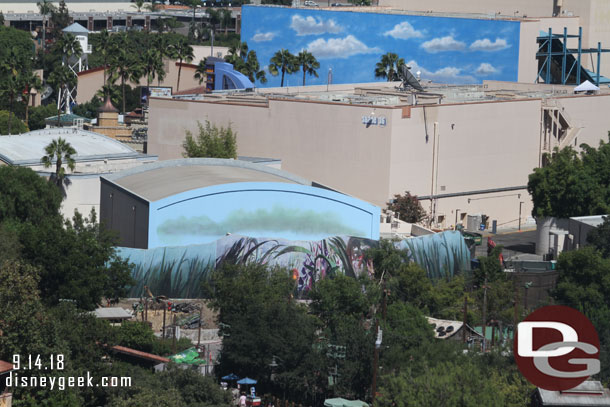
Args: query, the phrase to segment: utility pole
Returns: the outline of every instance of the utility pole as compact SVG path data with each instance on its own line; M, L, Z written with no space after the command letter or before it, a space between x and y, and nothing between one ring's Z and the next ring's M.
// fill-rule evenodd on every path
M204 303L200 304L200 311L198 328L198 338L197 347L199 351L201 340L201 332L202 318L203 308L203 304Z
M521 218L522 208L522 204L525 202L521 201L519 203L519 225L518 230L521 231Z
M376 341L375 345L374 356L373 370L372 387L372 398L371 405L374 405L375 400L376 390L377 373L378 367L379 351L380 345L378 346ZM378 335L379 331L379 325L378 320L376 320L375 331Z
M466 332L467 312L467 308L468 306L467 297L465 294L464 299L463 318L462 337L464 343L466 343Z
M175 355L176 351L176 316L174 313L173 318L173 327L172 331L173 335L172 344L172 351Z
M166 317L167 305L164 301L163 303L163 323L162 338L165 339L166 325Z
M486 319L487 297L487 277L485 277L484 286L483 312L483 325L482 329L483 337L483 351L486 351L487 346L486 339L486 323L487 323Z
M144 306L144 317L145 321L148 321L148 298L145 298L144 301L145 301Z
M514 310L513 331L513 341L517 340L516 339L517 332L518 318L518 303L519 305L518 296L518 292L519 288L518 283L516 277L514 277L515 279L515 283L514 304Z

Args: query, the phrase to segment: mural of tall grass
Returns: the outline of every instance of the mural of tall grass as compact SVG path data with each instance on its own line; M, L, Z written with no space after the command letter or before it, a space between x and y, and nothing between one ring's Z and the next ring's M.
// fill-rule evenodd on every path
M156 295L165 295L172 298L200 298L202 294L202 284L210 275L212 271L226 263L241 264L252 262L282 267L296 274L298 291L306 291L312 289L320 278L331 277L339 273L354 277L371 272L371 265L364 262L364 250L378 245L377 241L354 237L338 236L318 241L295 241L245 237L237 235L228 235L212 243L198 245L163 247L146 250L129 248L118 248L118 254L135 265L133 276L137 283L130 290L130 297L138 297L144 294L146 285ZM457 232L445 232L396 242L397 248L408 251L410 260L425 268L430 279L450 278L455 274L469 269L470 253L461 234Z

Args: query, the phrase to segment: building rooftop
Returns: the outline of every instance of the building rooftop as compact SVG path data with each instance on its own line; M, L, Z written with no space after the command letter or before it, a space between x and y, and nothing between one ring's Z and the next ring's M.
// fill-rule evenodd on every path
M118 173L102 177L148 201L155 201L186 191L222 184L242 182L280 182L307 185L311 185L311 182L284 171L278 170L268 166L237 160L205 158L198 158L194 159L186 159L162 161L149 164Z
M74 23L73 23L62 30L64 33L83 34L87 34L90 32L84 27L75 21Z
M103 319L115 320L124 319L129 319L133 316L131 312L129 312L122 308L118 307L100 307L93 312L96 318Z
M586 224L590 226L596 227L600 225L604 222L604 218L610 216L610 215L595 215L593 216L588 216L572 217L569 219L576 221Z
M574 388L564 391L551 391L537 388L543 406L569 406L573 407L582 406L610 406L610 391L604 387L599 381L585 381Z
M55 128L32 131L21 135L0 136L0 160L10 165L31 165L40 164L41 159L45 154L45 148L52 140L60 137L70 143L77 153L74 157L76 161L87 161L109 159L137 158L143 156L130 147L109 137L96 133L75 128Z
M401 88L401 82L383 82L331 85L318 85L302 87L267 88L255 89L255 91L216 91L212 93L202 94L197 87L190 92L186 90L179 95L174 95L174 99L259 106L267 106L270 100L303 101L310 102L347 104L356 106L395 107L420 105L474 103L534 99L544 99L571 96L588 97L581 95L574 95L574 85L553 85L490 81L486 81L482 84L462 85L453 85L438 83L428 80L423 73L420 80L424 92ZM610 94L609 87L602 87L600 94Z

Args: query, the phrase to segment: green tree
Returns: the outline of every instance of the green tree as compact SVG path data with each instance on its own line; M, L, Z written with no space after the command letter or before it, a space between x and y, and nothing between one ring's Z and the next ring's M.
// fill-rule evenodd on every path
M46 51L46 41L47 23L47 19L50 14L55 10L55 7L51 1L47 0L43 0L37 3L39 11L42 16L43 20L42 31L43 51Z
M28 131L28 129L24 122L14 115L7 111L0 110L0 135L13 134L20 134L24 133ZM10 119L10 125L8 124Z
M262 84L267 82L265 71L261 69L255 50L248 50L248 46L246 42L237 42L230 47L226 56L225 57L225 61L231 63L236 70L247 76L253 84L258 79Z
M177 81L176 91L179 91L180 78L181 74L181 70L183 61L190 64L194 57L193 52L193 48L184 40L182 40L172 45L170 49L170 56L174 59L178 59L179 67Z
M198 64L194 74L194 78L198 80L200 85L207 77L206 70L206 59L202 59Z
M225 264L222 268L213 273L208 291L211 298L210 306L218 312L218 319L223 337L223 350L220 361L220 373L225 374L235 371L259 380L259 385L280 388L295 397L301 397L302 386L288 387L292 383L303 383L312 372L302 371L301 367L309 367L315 328L315 319L308 315L307 309L293 300L294 282L285 269L268 269L266 266L252 263L244 265ZM275 354L279 366L274 370L269 366ZM270 382L271 373L275 373L274 382Z
M57 66L50 75L48 80L49 84L53 86L57 91L58 97L66 98L67 103L67 98L68 88L76 85L77 79L73 72L69 68L65 66ZM57 124L59 128L61 125L61 113L60 109L57 109Z
M302 83L305 87L306 75L308 74L317 78L318 75L316 70L320 68L320 65L314 55L307 51L303 50L296 56L296 60L299 67L300 66L303 72L303 81Z
M65 2L65 0L60 0L58 7L50 10L51 15L50 19L53 27L52 29L52 33L55 40L59 39L62 35L62 30L67 27L70 23L70 18L69 11Z
M161 80L164 78L166 73L164 67L162 54L158 50L154 48L150 48L146 50L143 56L142 67L143 65L143 74L145 75L147 83L147 87L150 87L150 83L157 77Z
M29 129L31 130L44 129L46 126L46 119L57 114L57 109L55 104L50 104L46 105L42 105L33 107L29 110Z
M401 66L406 64L403 58L399 58L397 54L389 52L381 56L380 61L376 64L375 73L375 78L387 78L387 81L394 81L398 80L398 72Z
M199 135L195 138L191 132L187 130L185 140L183 144L184 151L184 156L190 158L201 157L224 158L236 158L237 154L236 133L234 133L230 125L226 128L222 127L219 128L206 120L205 126L198 122Z
M132 4L132 7L138 10L136 11L139 13L140 13L145 3L145 1L143 0L134 0L134 4Z
M99 36L99 40L95 43L94 50L97 54L101 56L104 76L103 84L106 85L107 81L107 71L110 58L110 55L113 54L114 49L111 41L109 32L105 29L100 32Z
M284 77L286 73L291 74L297 72L299 68L297 64L295 56L285 49L280 49L282 50L277 51L271 59L268 67L269 71L273 76L277 76L281 71L281 87L283 87L284 81Z
M226 8L228 9L222 9L220 18L222 26L223 26L225 31L225 35L229 34L228 33L228 29L232 22L232 13L231 9Z
M125 87L127 81L138 83L142 74L142 66L137 58L127 49L122 47L117 49L112 56L110 63L110 71L113 76L121 81L122 95L122 112L126 114L126 98Z
M427 215L421 204L417 198L417 196L411 195L409 191L406 191L404 195L395 194L393 200L387 204L387 209L392 211L399 215L399 219L411 223L418 223L424 220Z
M587 237L587 243L593 245L601 253L604 258L610 258L610 217L604 215L603 219L603 223L599 225L595 228L590 231Z
M58 219L62 198L58 189L49 183L29 168L22 167L0 166L0 222L13 221L20 223L43 224L47 219Z
M148 324L144 322L125 322L121 324L118 333L118 343L123 346L146 352L151 352L153 348L153 344L155 340L154 333Z
M536 217L553 217L566 218L577 216L605 214L610 211L608 190L610 190L610 144L601 141L599 147L595 149L585 144L580 145L582 152L578 153L569 146L560 151L556 149L552 155L545 155L544 160L547 164L541 168L536 168L533 173L529 175L528 187L534 206L531 214Z
M34 90L40 92L42 88L42 82L39 76L33 73L27 73L22 77L22 82L25 87L24 92L23 102L25 106L25 122L26 126L30 127L29 120L29 111L30 105L31 91Z
M63 166L64 161L70 170L73 172L75 168L76 163L73 157L77 154L76 150L65 140L60 137L57 139L53 139L52 142L45 147L45 155L40 159L46 169L50 167L55 163L55 171L50 180L56 184L60 189L66 182L65 168Z

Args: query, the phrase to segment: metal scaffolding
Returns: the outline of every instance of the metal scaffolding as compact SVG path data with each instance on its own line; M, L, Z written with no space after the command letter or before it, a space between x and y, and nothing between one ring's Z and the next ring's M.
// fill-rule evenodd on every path
M569 35L565 26L563 34L553 34L552 28L548 28L548 34L537 37L537 41L539 46L536 56L539 62L539 71L536 79L536 83L540 83L541 78L544 83L567 85L565 84L580 84L583 79L593 82L599 87L600 79L607 80L600 75L600 68L601 54L605 52L610 52L610 49L602 49L601 42L598 42L597 48L582 48L582 27L579 27L579 31L578 35ZM581 61L583 54L593 54L597 54L597 65L595 73L582 68ZM578 48L568 48L567 41L572 38L578 39Z

